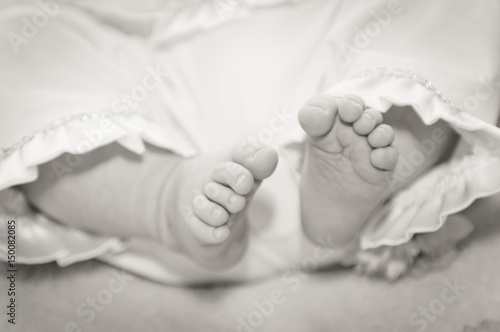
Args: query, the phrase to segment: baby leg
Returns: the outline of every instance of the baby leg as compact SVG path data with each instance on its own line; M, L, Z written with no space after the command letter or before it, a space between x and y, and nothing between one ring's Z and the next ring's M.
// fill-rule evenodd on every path
M123 237L146 237L182 252L201 264L215 268L228 266L236 262L243 253L246 246L245 219L245 208L261 181L273 172L277 162L277 153L269 148L256 149L243 144L233 149L186 159L148 145L144 155L138 156L116 144L111 144L81 156L82 162L60 180L52 168L55 162L64 162L69 155L64 155L55 160L39 167L39 178L35 182L24 185L24 190L30 202L43 213L66 225L98 234Z
M356 96L347 96L341 99L323 95L310 99L299 112L299 120L304 130L308 133L307 150L303 170L300 190L303 228L306 234L311 240L334 247L343 245L350 241L370 217L393 192L403 187L438 161L454 144L451 138L449 143L435 147L433 153L418 165L413 166L412 174L399 174L398 160L409 160L411 152L421 148L420 144L427 136L431 137L432 131L440 128L439 137L452 136L450 129L440 123L434 126L425 126L410 108L393 109L389 113L385 125L381 112L370 108L366 109L362 100Z

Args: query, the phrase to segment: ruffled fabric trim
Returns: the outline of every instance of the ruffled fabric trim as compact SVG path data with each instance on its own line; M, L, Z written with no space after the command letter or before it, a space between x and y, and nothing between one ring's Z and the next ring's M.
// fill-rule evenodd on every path
M119 112L97 113L83 113L57 120L47 125L36 132L26 136L22 140L3 152L0 156L0 190L17 185L34 181L38 176L37 166L53 159L64 153L79 155L111 143L115 141L124 147L135 153L142 154L145 150L144 142L166 149L187 157L195 154L197 150L184 141L178 132L174 130L168 132L138 114ZM61 176L71 171L77 161L68 159L66 165L53 165L54 171Z
M500 191L500 175L498 171L500 164L500 158L483 155L466 156L462 159L437 167L423 178L394 198L384 209L363 231L362 248L373 248L383 245L395 246L406 242L411 239L414 234L433 232L441 228L446 221L448 216L459 212L467 208L476 199L492 195Z
M431 233L417 234L409 241L403 244L396 246L380 246L374 249L369 249L355 252L352 256L342 260L342 264L346 266L355 266L355 271L372 276L378 276L390 280L395 280L406 274L421 275L431 270L442 269L448 267L454 260L458 253L457 244L471 234L473 230L472 222L465 216L461 214L456 214L449 217L446 223L438 230Z
M356 94L362 97L368 105L384 112L394 105L408 105L413 107L424 123L430 125L441 119L448 122L472 148L472 154L460 158L456 158L435 168L404 190L397 193L385 207L367 225L362 232L361 241L361 249L371 249L386 245L395 246L408 242L415 234L435 231L441 228L449 215L462 211L470 205L474 200L500 192L500 129L467 113L457 104L453 103L428 80L423 79L414 73L388 68L373 69L333 87L328 93L339 97L348 94Z

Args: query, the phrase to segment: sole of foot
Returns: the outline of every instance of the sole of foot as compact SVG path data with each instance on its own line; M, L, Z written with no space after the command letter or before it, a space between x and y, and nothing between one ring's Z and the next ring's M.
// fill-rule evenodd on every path
M337 98L327 95L321 95L308 100L299 112L299 121L307 136L307 146L300 187L302 223L305 233L312 241L331 247L343 246L354 238L372 214L391 194L390 184L399 156L398 149L392 145L394 138L394 130L388 125L383 123L383 117L381 112L372 108L366 108L362 99L353 95Z

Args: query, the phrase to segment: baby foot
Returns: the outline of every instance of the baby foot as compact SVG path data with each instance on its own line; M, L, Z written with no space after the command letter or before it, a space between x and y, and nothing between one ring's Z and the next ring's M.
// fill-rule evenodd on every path
M243 254L246 247L246 210L251 199L261 181L272 174L277 164L277 154L275 150L267 147L259 148L243 143L231 151L187 160L182 166L177 176L180 180L179 185L180 196L174 214L171 218L170 225L179 249L202 265L213 268L223 268L234 264Z
M299 122L308 135L307 150L304 163L300 188L303 227L306 235L314 241L325 245L325 239L329 239L327 245L333 247L345 244L353 238L370 216L390 195L390 181L399 157L398 149L392 145L394 134L392 127L382 123L383 119L381 112L371 108L365 109L362 99L356 96L349 96L339 99L324 94L310 99L299 112Z

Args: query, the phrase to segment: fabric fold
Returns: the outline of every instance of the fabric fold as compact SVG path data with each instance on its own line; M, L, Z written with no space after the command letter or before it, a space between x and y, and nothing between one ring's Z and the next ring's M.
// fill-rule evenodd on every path
M430 125L441 119L450 124L461 136L471 152L462 156L456 155L448 161L430 170L427 174L396 194L384 208L372 218L364 229L361 239L361 249L372 249L383 245L396 246L409 241L415 234L433 232L442 227L449 215L462 211L478 198L494 194L500 191L500 175L498 171L500 164L500 128L477 117L464 110L463 106L455 103L429 81L412 72L390 68L375 68L363 72L336 85L328 91L329 94L340 97L347 94L353 94L361 96L369 107L373 107L385 112L394 105L399 106L411 106L426 125ZM393 181L398 181L397 177L402 175L395 174Z
M67 119L57 120L34 133L25 137L22 141L5 150L0 156L0 190L35 180L38 175L37 166L54 159L64 153L68 153L78 156L115 141L127 149L140 155L145 151L144 142L169 150L173 150L182 155L189 156L195 154L197 151L174 133L167 133L158 126L140 115L118 112L102 113L96 112L77 114ZM53 163L52 168L60 178L80 163L82 157L66 158L66 163Z
M124 250L124 246L120 239L113 237L99 236L63 226L33 211L27 203L21 192L15 189L6 189L0 192L0 211L1 223L0 238L7 240L0 242L0 260L9 261L9 256L15 257L15 262L21 264L41 264L55 261L60 266L66 266L77 262L95 258L107 252L112 253L117 253ZM9 243L14 245L9 247Z

